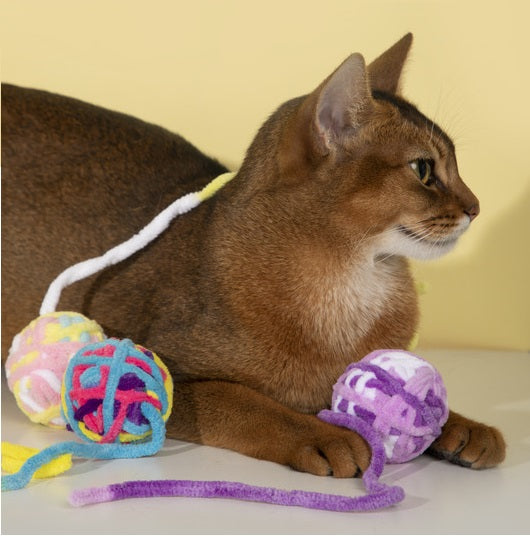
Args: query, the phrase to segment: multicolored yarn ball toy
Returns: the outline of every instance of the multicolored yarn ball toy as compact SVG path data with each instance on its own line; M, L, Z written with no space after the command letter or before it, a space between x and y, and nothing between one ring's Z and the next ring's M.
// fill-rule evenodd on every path
M235 174L226 174L215 179L201 191L180 198L167 208L135 236L98 257L70 267L57 277L50 287L41 307L41 316L16 337L8 363L10 382L20 407L33 421L58 426L64 424L84 442L69 441L50 446L40 452L2 443L2 469L15 474L2 475L2 490L18 489L27 485L32 477L45 477L58 474L71 466L71 456L107 459L154 455L161 447L165 438L165 425L172 408L173 384L168 370L156 354L128 340L106 339L97 324L76 313L55 313L62 289L128 257L149 243L168 227L173 218L190 210L212 195ZM161 496L218 497L337 511L370 511L392 505L404 499L404 490L397 486L389 486L379 481L385 462L396 463L407 461L424 452L439 434L448 416L446 393L441 377L431 364L405 350L379 350L350 365L334 386L331 409L321 411L318 416L329 423L354 430L366 440L372 451L371 463L362 476L367 495L352 497L296 490L287 491L235 482L174 480L136 481L95 488L74 490L69 501L76 506L128 498ZM61 416L56 414L60 382ZM47 379L46 387L41 387L34 377Z
M61 456L72 454L79 457L104 459L140 457L155 454L161 448L165 438L165 423L172 409L173 384L169 372L157 355L127 339L108 339L90 344L79 350L69 362L62 383L61 395L62 401L61 410L68 429L73 430L77 436L87 443L68 441L53 445L31 456L15 474L2 476L2 490L19 489L26 486L37 470Z
M102 341L105 337L102 328L95 322L78 313L72 312L53 312L43 315L33 321L14 338L5 366L8 387L13 393L19 407L31 421L56 428L64 429L67 425L61 414L61 383L69 361L75 353L89 343Z

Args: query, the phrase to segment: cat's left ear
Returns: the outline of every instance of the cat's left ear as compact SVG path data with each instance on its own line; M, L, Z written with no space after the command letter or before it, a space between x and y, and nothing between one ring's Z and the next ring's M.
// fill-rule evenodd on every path
M368 67L368 71L372 90L384 91L388 93L394 94L399 92L401 74L413 40L412 34L408 33L390 48L373 61Z

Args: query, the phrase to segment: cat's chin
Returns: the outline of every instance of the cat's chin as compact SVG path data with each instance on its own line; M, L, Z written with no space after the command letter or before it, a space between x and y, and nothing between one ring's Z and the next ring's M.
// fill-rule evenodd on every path
M431 241L426 239L421 239L415 236L404 227L399 226L384 233L381 241L378 246L378 256L384 256L397 255L420 260L432 260L443 256L450 252L455 246L461 234L450 236L442 240Z

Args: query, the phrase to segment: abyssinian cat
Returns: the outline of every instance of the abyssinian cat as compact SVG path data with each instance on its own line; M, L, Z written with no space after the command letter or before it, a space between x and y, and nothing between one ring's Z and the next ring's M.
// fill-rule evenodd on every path
M407 348L419 320L416 295L406 257L433 258L448 252L479 212L478 201L459 176L453 142L436 124L398 95L399 79L413 37L407 35L367 67L360 53L349 56L314 92L281 105L259 130L236 177L211 200L174 222L160 238L130 259L66 290L59 309L79 311L102 324L107 335L125 336L158 352L175 377L175 407L167 428L170 437L227 448L315 474L346 477L358 474L368 465L370 453L365 441L353 432L321 422L314 414L329 404L333 384L349 363L378 348ZM2 187L2 320L4 355L13 336L38 315L39 304L54 277L70 264L98 255L133 235L175 198L200 188L226 169L175 134L133 118L50 93L6 85L2 89L3 166ZM482 469L502 462L506 448L500 432L453 412L430 451L459 465Z

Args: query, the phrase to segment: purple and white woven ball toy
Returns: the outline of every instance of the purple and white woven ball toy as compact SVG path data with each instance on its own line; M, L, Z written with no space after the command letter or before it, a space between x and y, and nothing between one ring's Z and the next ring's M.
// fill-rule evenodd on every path
M402 350L378 350L371 353L358 362L351 364L334 386L331 409L320 413L320 417L327 421L344 426L349 420L355 430L355 421L362 420L374 430L383 444L387 463L399 463L409 461L424 452L439 435L448 417L448 407L446 390L441 377L437 370L425 360L409 352Z

